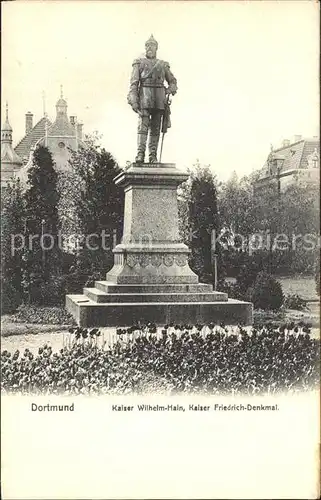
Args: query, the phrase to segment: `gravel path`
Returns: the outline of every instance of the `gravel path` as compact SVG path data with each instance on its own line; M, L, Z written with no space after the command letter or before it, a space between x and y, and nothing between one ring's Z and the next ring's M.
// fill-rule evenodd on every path
M17 349L24 351L27 347L32 353L37 353L38 349L47 343L50 344L54 352L60 350L67 343L70 336L67 330L65 331L51 332L34 334L20 335L14 335L7 337L1 337L1 350L15 351ZM101 344L105 340L109 345L116 337L116 328L100 328L101 336L97 342ZM314 338L320 338L320 328L312 328L311 335Z
M50 344L54 352L60 350L67 343L70 336L68 330L61 331L41 333L21 335L12 335L8 337L1 337L1 350L5 349L11 351L18 349L24 351L27 347L31 352L36 353L40 347L47 343ZM107 341L115 334L115 328L100 328L102 335L100 343L103 339Z

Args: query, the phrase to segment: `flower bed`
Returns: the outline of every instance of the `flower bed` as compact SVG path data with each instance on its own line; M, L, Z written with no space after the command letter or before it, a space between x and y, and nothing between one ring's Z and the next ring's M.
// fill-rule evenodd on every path
M42 394L136 394L155 393L170 394L179 392L209 394L259 394L290 390L306 390L319 385L319 362L320 340L310 338L310 329L306 326L284 325L276 329L272 327L246 330L241 327L229 328L223 325L167 326L160 332L154 324L143 327L134 326L127 329L118 329L115 333L116 341L104 341L98 329L89 330L78 328L70 330L69 337L60 351L55 354L47 343L34 355L27 348L22 355L17 351L12 355L7 351L2 351L1 384L3 392Z

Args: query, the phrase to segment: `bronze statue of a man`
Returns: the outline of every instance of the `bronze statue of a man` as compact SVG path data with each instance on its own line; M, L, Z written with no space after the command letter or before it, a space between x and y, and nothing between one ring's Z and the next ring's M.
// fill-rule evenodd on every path
M146 53L146 57L139 58L134 60L130 84L130 88L127 99L133 110L139 115L138 132L138 150L136 158L136 162L143 163L145 159L145 154L148 132L150 133L149 140L149 162L153 163L157 162L157 151L160 133L162 118L166 105L166 98L168 94L176 95L177 87L177 81L170 69L169 63L156 58L158 44L152 34L145 44ZM164 87L164 81L169 85Z

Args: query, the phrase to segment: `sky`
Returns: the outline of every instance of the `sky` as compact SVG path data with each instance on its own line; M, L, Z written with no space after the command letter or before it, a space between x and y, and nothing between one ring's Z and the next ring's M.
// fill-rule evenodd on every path
M68 104L68 113L84 123L84 133L90 133L96 130L102 135L102 143L121 165L134 160L136 149L137 116L126 102L133 59L143 54L145 42L152 32L159 44L158 57L169 62L178 83L178 91L172 102L172 125L165 137L162 161L173 163L184 169L197 161L210 166L220 179L226 179L235 171L240 175L246 175L263 166L272 144L277 149L284 139L291 139L296 135L311 137L319 135L319 4L312 0L276 1L127 1L19 1L2 3L2 120L5 115L5 101L9 103L9 119L14 133L14 146L24 135L26 112L32 111L35 124L43 115L43 90L45 94L45 107L50 119L55 119L55 104L60 95L60 84Z

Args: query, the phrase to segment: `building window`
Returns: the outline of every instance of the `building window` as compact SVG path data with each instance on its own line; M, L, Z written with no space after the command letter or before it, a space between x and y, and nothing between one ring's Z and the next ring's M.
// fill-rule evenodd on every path
M60 148L64 148L65 147L65 143L63 142L59 142L58 145Z

